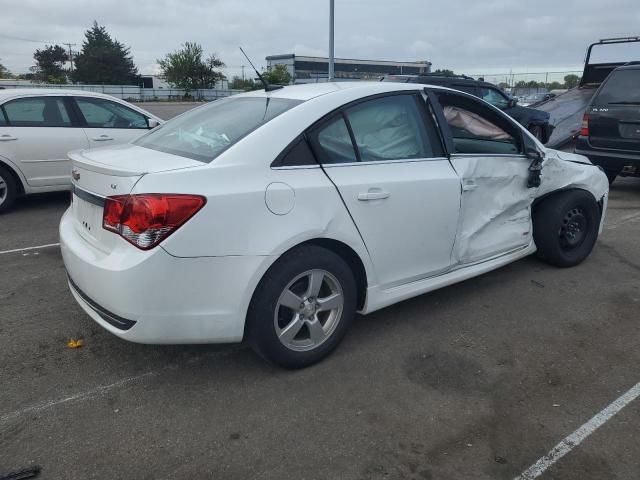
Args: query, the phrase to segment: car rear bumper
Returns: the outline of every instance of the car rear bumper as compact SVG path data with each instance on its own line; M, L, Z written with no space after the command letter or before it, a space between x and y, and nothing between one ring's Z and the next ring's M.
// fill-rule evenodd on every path
M640 153L637 154L612 150L607 150L594 148L590 143L587 137L579 136L576 142L575 153L586 156L596 165L600 165L605 169L620 170L627 166L640 166Z
M247 307L256 284L269 263L269 257L249 256L184 258L172 256L159 246L147 252L139 250L123 241L123 246L107 254L95 248L76 232L71 213L67 210L60 223L60 244L72 294L86 313L104 328L123 339L140 343L166 344L173 343L211 343L236 342L242 339Z

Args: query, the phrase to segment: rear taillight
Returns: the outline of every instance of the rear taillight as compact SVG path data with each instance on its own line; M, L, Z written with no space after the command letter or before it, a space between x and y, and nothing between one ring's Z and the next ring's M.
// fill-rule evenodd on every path
M116 233L135 246L143 250L151 249L175 231L200 210L207 201L204 197L196 195L168 194L136 194L132 195L122 195L107 197L104 205L103 216L103 228Z
M586 112L583 116L582 123L580 131L580 136L583 136L588 137L589 135L589 117L587 113Z

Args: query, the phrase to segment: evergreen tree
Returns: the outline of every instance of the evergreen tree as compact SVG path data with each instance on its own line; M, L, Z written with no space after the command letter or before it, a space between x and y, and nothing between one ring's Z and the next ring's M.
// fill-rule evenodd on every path
M130 49L111 37L104 26L99 25L95 20L92 27L85 32L85 39L82 46L82 51L75 57L75 70L73 76L74 81L87 84L138 84L136 79L138 72L130 53Z

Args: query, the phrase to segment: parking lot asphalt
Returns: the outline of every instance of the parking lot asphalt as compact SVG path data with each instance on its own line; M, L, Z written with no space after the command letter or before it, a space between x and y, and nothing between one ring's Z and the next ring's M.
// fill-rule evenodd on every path
M60 253L55 246L0 255L0 474L39 464L45 479L173 479L177 478L346 479L512 479L640 380L640 253L640 179L618 179L611 191L606 226L590 258L571 270L549 267L532 256L493 272L358 318L340 347L323 363L294 373L267 365L244 345L156 346L129 344L104 331L80 310L69 292ZM544 473L541 479L636 479L640 477L640 401L636 399ZM36 196L21 200L15 210L0 217L0 252L57 242L57 223L68 203L68 193ZM83 338L84 346L73 350L66 345L71 338Z

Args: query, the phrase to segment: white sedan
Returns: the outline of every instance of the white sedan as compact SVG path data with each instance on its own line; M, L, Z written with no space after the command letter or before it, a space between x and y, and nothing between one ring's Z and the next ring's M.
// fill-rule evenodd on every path
M288 368L304 367L323 358L340 342L356 312L366 314L411 297L484 273L536 252L548 263L564 267L578 264L590 254L602 226L609 188L606 176L582 156L547 149L510 117L477 97L444 88L410 84L352 82L305 85L239 95L200 107L171 121L124 147L73 153L73 201L60 223L60 242L72 294L83 309L100 325L123 339L144 343L188 343L237 342L245 338L263 357Z
M161 119L131 104L110 96L91 92L54 89L0 89L0 213L9 209L18 195L69 189L70 183L70 163L67 155L70 150L88 149L110 145L126 143L140 136L145 131L163 123Z

